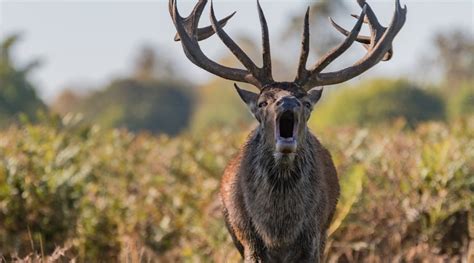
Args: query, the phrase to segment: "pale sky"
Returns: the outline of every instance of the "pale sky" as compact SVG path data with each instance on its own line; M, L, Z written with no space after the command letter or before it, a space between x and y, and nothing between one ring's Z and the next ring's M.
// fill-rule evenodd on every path
M33 74L33 79L38 85L40 95L49 101L62 89L69 86L83 87L87 86L96 87L107 83L112 77L129 74L139 47L148 44L157 48L158 52L164 52L167 57L182 70L184 76L203 83L213 76L191 64L184 55L180 45L172 40L175 31L169 15L166 0L144 1L66 1L46 1L0 0L0 38L15 32L21 32L24 37L13 53L19 63L25 63L33 58L40 58L45 63ZM359 78L377 75L388 75L393 76L417 74L420 66L419 58L432 52L429 44L436 31L449 30L460 27L468 34L474 35L474 0L442 0L429 1L401 0L408 8L408 15L406 24L394 42L395 56L390 62L382 63ZM300 45L278 47L279 34L292 15L303 15L308 1L261 0L270 28L272 50L275 54L282 53L294 64L298 58ZM215 0L215 8L218 17L222 17L233 11L238 12L226 27L228 33L233 36L244 35L260 42L260 32L255 0ZM383 24L387 25L390 21L394 6L392 0L368 0ZM204 51L211 57L217 59L228 52L220 41L214 37L202 43ZM347 13L336 16L335 20L348 28L355 22ZM179 3L180 13L187 15L196 1L181 0ZM351 13L361 12L355 1L347 1ZM208 11L206 10L201 19L203 25L208 25ZM362 48L356 47L354 53L360 56L364 54Z

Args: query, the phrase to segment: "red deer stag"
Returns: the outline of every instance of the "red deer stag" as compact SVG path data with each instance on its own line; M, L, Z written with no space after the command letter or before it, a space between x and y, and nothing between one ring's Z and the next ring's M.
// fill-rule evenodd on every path
M309 8L305 16L301 51L296 79L290 83L273 81L268 28L260 3L256 1L261 25L263 45L263 67L258 67L228 35L222 28L234 14L217 21L211 2L210 16L211 26L198 29L198 22L208 0L199 0L191 14L185 18L180 15L177 8L177 0L170 0L169 9L177 31L175 41L180 41L187 57L194 64L211 73L226 79L253 84L260 90L259 94L235 87L242 100L246 103L260 125L252 132L236 158L232 160L226 169L221 184L220 194L226 223L235 245L246 262L320 262L324 253L326 233L333 216L339 195L339 186L336 171L330 154L309 130L306 123L314 106L322 95L321 86L341 83L359 75L383 60L389 60L393 54L392 41L405 23L407 9L396 0L395 10L390 26L386 28L381 25L370 6L363 0L357 0L362 10L360 15L352 15L358 20L349 32L331 20L332 25L346 37L342 43L325 55L310 69L306 68L309 51ZM207 38L215 33L247 69L233 68L221 65L206 57L200 47L199 41ZM364 57L351 66L332 72L322 72L328 65L346 51L354 41L361 42L367 51ZM369 24L371 36L358 35L363 23Z

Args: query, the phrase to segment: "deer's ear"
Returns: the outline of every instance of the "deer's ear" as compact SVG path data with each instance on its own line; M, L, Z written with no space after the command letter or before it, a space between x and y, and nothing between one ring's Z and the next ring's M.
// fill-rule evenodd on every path
M308 91L308 97L313 105L317 103L321 97L322 96L323 88L321 87L316 87L318 88L313 88Z
M252 113L255 114L256 106L258 98L259 95L256 93L242 89L237 86L237 84L234 84L235 87L240 97L247 105Z

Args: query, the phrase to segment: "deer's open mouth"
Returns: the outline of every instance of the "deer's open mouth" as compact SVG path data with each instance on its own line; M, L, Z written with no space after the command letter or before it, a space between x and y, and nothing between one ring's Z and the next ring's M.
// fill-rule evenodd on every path
M296 133L297 121L296 113L290 110L287 110L277 116L276 121L276 151L284 154L288 154L296 152L297 142L297 131Z

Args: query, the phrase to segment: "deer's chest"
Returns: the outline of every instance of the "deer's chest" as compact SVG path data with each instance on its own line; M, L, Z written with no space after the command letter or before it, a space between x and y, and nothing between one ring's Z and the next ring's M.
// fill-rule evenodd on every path
M260 175L248 185L248 190L244 196L245 206L251 216L252 222L255 230L268 247L281 247L293 244L303 231L314 231L314 225L316 212L317 196L312 186L311 181L304 177L301 177L293 180L283 177L278 181L269 180L268 175Z

